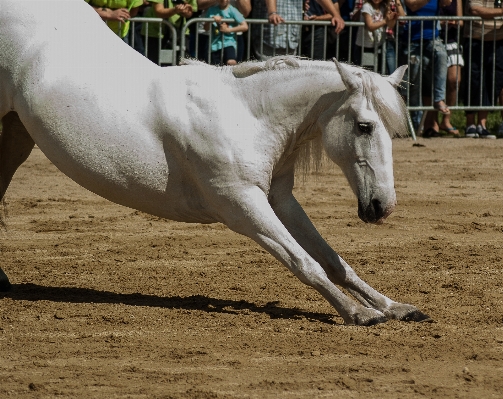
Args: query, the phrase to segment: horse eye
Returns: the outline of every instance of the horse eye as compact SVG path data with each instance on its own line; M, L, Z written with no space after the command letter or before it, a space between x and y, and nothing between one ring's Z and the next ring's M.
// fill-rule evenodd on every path
M361 122L357 124L360 131L361 132L364 134L371 134L373 130L374 127L372 123L368 122Z

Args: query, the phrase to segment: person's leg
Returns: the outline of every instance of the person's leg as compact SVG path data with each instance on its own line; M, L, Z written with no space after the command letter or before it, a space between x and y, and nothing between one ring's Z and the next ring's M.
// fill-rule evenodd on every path
M480 103L480 89L482 85L480 63L481 65L481 41L473 39L465 39L463 51L463 56L467 63L464 72L465 83L463 85L463 101L465 106L478 106ZM465 137L478 138L478 133L476 129L476 112L472 111L465 111L466 121Z
M221 65L222 61L221 56L221 50L216 50L218 51L212 51L211 54L211 64L214 65Z
M402 56L405 64L409 65L404 78L405 83L404 87L406 88L404 95L407 99L407 105L413 107L422 105L422 100L420 84L420 72L423 64L420 55L420 42L411 42L409 51L406 44L403 46L404 52ZM415 129L417 130L420 124L423 112L421 111L411 111L411 118Z
M396 43L395 39L387 39L386 42L386 58L387 74L391 75L394 72L396 68Z
M363 50L361 46L355 45L354 48L352 62L356 65L360 66L362 61L362 54Z
M158 64L159 62L159 41L160 39L156 37L148 37L146 41L147 45L146 50L147 54L147 58L153 62L153 63Z
M478 125L482 126L485 130L486 126L488 115L489 112L484 110L485 111L479 111L477 115L478 123Z
M456 105L458 95L458 90L460 86L461 78L461 66L457 65L449 65L447 72L446 101L448 106ZM439 128L451 134L459 135L459 131L454 127L452 125L450 119L452 114L448 113L450 114L443 115L443 118Z
M314 55L311 57L313 43L312 39L311 30L312 32L312 27L307 26L303 26L301 32L301 37L300 44L301 42L300 51L300 55L303 57L314 58Z
M324 51L327 44L326 40L325 39L325 27L321 26L315 26L314 29L314 35L313 50L314 48L313 55L313 59L316 60L321 60L325 59L325 51Z
M223 49L224 56L223 63L226 65L235 65L237 64L236 57L237 59L236 52L236 48L232 46L228 46Z
M482 104L484 105L491 106L491 99L493 91L497 93L495 86L495 81L493 78L493 57L496 57L496 61L498 59L497 55L497 51L494 46L495 42L483 42L484 66L484 73L482 77L483 81L482 85L483 89ZM494 139L497 137L491 134L487 129L487 124L488 110L482 110L477 113L477 132L480 138L489 138ZM492 102L495 103L495 97ZM491 53L487 53L487 51L491 51Z
M428 111L425 117L423 135L421 135L425 138L440 137L438 121L438 111ZM432 106L432 98L427 96L423 96L422 101L424 106Z
M132 29L134 33L134 41L133 45L134 49L143 55L145 51L144 46L144 39L142 35L141 36L142 24L141 22L135 22L137 23L132 23Z
M494 81L495 93L497 96L499 92L500 104L503 104L503 46L503 39L496 42L495 57L496 57L495 76L495 83ZM502 113L503 115L503 110Z
M503 47L501 44L503 41L498 41L494 42L490 41L485 41L483 44L484 63L483 86L483 90L482 105L490 107L496 104L498 96L501 91L503 84L501 77L503 71L503 67L497 63L499 62L503 62ZM490 133L487 129L487 124L488 110L478 111L478 120L477 131L480 138L492 139L496 139L496 135Z
M346 26L343 30L339 35L332 35L332 42L327 50L327 59L334 57L343 62L350 62L350 53L353 48L357 30L353 27ZM350 41L350 33L351 31L351 36L352 44ZM351 62L353 62L352 57L351 58Z
M502 120L502 121L499 126L498 131L498 135L499 137L503 137L503 110L501 111L500 112L500 116ZM500 91L499 100L499 105L502 106L503 106L503 90Z
M240 34L242 35L236 35L237 43L237 50L236 61L239 62L243 61L244 56L245 52L245 45L244 34Z
M430 42L428 46L433 46L432 52L433 60L433 102L435 108L439 110L443 114L448 114L449 110L446 103L446 91L447 69L447 52L444 44L439 38Z

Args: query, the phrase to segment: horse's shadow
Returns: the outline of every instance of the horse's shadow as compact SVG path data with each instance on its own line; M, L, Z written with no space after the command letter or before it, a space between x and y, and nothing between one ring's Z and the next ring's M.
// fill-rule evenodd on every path
M194 295L186 297L175 296L167 297L137 293L123 294L86 288L66 287L50 287L29 283L13 284L10 291L0 293L0 298L9 298L15 300L38 301L44 300L55 302L86 303L121 304L133 306L140 306L203 311L210 313L220 313L243 314L242 310L247 310L253 313L267 314L271 319L305 319L334 325L339 324L333 320L333 314L309 312L297 309L278 306L278 302L270 302L264 305L259 305L243 300L230 300L214 298L203 295Z

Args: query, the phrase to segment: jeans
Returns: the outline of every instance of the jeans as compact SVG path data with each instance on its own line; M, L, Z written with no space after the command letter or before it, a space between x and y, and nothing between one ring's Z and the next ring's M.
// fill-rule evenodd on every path
M325 40L325 26L313 26L311 27L303 27L302 34L302 50L301 48L302 55L313 59L314 60L323 60L326 45ZM312 31L314 27L314 41L312 41Z
M386 59L386 65L387 69L386 74L391 75L396 69L396 43L395 39L387 39L386 42L386 51L385 55Z
M410 42L410 46L408 50L407 43L402 43L402 63L409 64L409 68L404 77L405 80L409 82L409 90L408 105L413 106L422 106L422 97L433 98L433 102L445 101L446 95L447 63L447 54L445 46L442 39L438 38L433 40L423 40L422 59L421 58L421 41L416 41ZM422 112L412 111L411 116L412 120L415 127L419 126ZM407 90L403 93L407 96ZM407 83L403 86L407 87Z

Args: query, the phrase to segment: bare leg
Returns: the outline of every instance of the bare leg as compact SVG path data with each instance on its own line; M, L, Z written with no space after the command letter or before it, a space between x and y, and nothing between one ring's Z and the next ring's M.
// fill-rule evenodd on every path
M453 65L448 68L447 78L446 97L447 104L450 106L452 105L456 105L461 77L461 67L458 65ZM454 129L450 121L451 115L447 114L448 115L443 115L443 119L440 125L440 128L452 134L459 134L459 130Z
M24 126L15 112L10 112L2 118L3 129L0 138L0 200L2 200L13 176L17 169L28 157L35 144L33 140L26 130ZM10 289L11 285L6 274L0 269L0 291L6 291Z
M273 208L275 212L300 245L322 266L331 281L347 290L366 307L375 309L385 314L387 318L408 321L421 321L430 319L427 315L421 312L415 306L396 302L378 292L358 277L354 270L325 242L294 197L291 193L286 199L282 197L279 201L274 201Z
M476 123L475 119L476 113L474 112L469 112L471 113L466 113L466 126L468 127L472 125L476 125Z
M486 127L487 119L488 115L488 111L479 111L478 114L478 124L484 126L482 127Z
M346 324L370 325L387 321L384 314L376 309L365 307L351 299L332 283L324 270L297 242L283 225L270 206L264 193L257 187L251 187L239 191L227 202L225 215L221 215L226 225L233 230L239 233L250 237L271 253L299 278L302 282L316 289L335 308Z
M424 131L425 131L430 128L431 128L438 132L439 128L438 121L437 123L438 117L438 112L436 111L427 111L427 114L424 125ZM432 99L428 97L424 97L423 100L423 105L428 106L432 104L431 100Z

